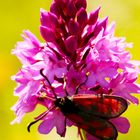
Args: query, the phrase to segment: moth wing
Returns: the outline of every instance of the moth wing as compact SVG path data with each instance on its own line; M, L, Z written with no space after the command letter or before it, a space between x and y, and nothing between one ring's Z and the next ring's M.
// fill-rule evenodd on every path
M81 94L77 94L79 95L74 95L72 98L73 103L83 112L90 114L91 116L93 115L105 118L114 118L119 116L126 110L128 105L126 100L122 98L117 96L101 95Z
M102 140L116 140L116 139L118 135L118 133L116 129L112 123L105 119L100 118L96 116L92 116L88 117L89 116L82 114L84 115L78 114L67 114L66 117L76 124L79 128L81 128L90 134Z

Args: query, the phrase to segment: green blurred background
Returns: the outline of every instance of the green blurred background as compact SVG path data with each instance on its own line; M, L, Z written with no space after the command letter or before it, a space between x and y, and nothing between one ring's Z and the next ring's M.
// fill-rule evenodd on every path
M21 123L22 124L16 124L11 126L10 123L15 117L13 113L9 108L16 102L17 98L13 96L13 90L16 85L13 81L10 80L10 76L15 74L17 72L21 65L15 56L10 54L11 50L15 47L16 42L22 40L20 35L24 29L28 29L32 31L40 40L41 38L39 32L39 24L40 24L39 20L40 8L44 8L48 11L52 0L1 0L0 3L0 140L47 140L51 139L58 140L64 140L57 135L56 134L54 129L49 135L40 135L37 131L37 125L33 126L31 134L26 131L26 127L29 122L33 120L33 117L39 113L42 108L38 107L36 112L31 113L26 115ZM134 59L140 60L140 41L140 0L88 0L88 11L94 9L98 6L103 6L100 13L100 17L109 16L109 22L116 21L116 36L125 36L127 41L134 43L134 48L130 50ZM131 127L129 133L125 135L119 134L118 140L139 140L140 126L140 107L138 106L131 105L127 111L124 115L128 117L131 123ZM65 140L77 140L76 128L70 128L67 133Z

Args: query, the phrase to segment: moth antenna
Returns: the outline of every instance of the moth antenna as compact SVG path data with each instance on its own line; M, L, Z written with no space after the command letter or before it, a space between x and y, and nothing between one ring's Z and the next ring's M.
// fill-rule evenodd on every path
M27 131L30 132L30 130L31 126L39 121L40 120L38 120L31 122L27 127Z
M31 122L27 127L27 131L30 132L30 130L31 126L38 122L39 121L47 115L51 110L55 108L55 106L52 106L50 109L45 112L38 118L37 119L37 120Z
M79 94L78 93L79 88L87 82L89 74L91 73L87 72L86 74L86 78L84 82L80 84L76 87L76 91L75 94Z
M40 74L43 75L41 76L45 78L45 79L48 83L51 88L52 91L56 99L57 99L57 96L54 90L54 89L51 84L49 80L43 73L43 70L45 69L41 69L40 72Z

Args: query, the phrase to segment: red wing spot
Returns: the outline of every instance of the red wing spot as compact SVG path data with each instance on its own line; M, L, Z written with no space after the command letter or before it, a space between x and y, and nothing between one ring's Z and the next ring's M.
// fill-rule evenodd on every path
M104 105L98 104L98 111L102 113L107 114L108 112L108 107L107 109L106 105L102 104Z
M97 122L95 119L94 123L93 121L91 125L95 128L102 128L100 127L104 126L104 124L101 120L101 122L97 120Z
M68 118L78 126L80 126L82 129L87 130L88 129L88 125L85 125L85 123L83 119L81 119L83 118L79 116L74 114L71 114L67 115Z
M121 102L116 100L113 102L112 111L112 112L120 114L119 113L123 110L123 106Z
M81 124L80 123L80 128L85 129L83 130L88 130L89 128L89 126L84 124L85 123ZM78 122L77 125L78 127Z
M114 137L114 133L112 128L110 127L107 128L102 130L96 130L95 135L101 137L103 137L107 139L107 138L111 138Z
M117 100L112 99L108 98L110 99L104 99L102 104L98 104L99 112L106 114L111 114L109 115L113 114L117 114L116 113L118 114L120 112L121 106L120 102Z
M69 119L75 123L82 122L84 123L84 119L83 121L82 117L79 116L74 114L69 114L67 115L66 115Z

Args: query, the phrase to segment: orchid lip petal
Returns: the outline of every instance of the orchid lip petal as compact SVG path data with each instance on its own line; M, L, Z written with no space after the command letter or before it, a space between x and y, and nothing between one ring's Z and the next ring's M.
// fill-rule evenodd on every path
M115 126L119 132L123 133L127 133L129 131L130 125L130 124L127 118L121 117L117 118L115 118L110 121L115 125Z
M47 134L53 129L54 125L54 123L52 119L50 118L51 119L48 118L45 120L39 125L38 130L41 134Z

